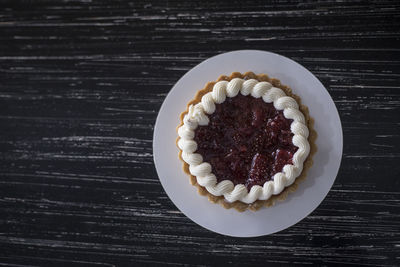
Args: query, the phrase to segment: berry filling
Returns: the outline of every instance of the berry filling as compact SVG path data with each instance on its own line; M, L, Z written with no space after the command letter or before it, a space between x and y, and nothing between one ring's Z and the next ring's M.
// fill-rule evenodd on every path
M272 180L274 175L282 170L286 164L292 164L293 155L299 149L291 143L293 135L290 130L291 120L285 118L282 111L278 111L271 103L266 103L260 98L255 98L239 94L235 97L226 99L222 104L216 104L216 111L209 116L210 121L208 125L197 127L194 139L198 145L197 153L202 155L204 161L210 163L212 167L212 171L216 176L218 181L229 180L236 184L244 184L248 190L254 185L262 185L267 181Z

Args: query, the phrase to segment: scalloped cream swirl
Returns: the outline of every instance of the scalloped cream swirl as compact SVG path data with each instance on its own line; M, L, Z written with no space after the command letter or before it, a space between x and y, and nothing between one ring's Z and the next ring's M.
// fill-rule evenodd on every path
M301 173L303 169L303 164L309 154L310 148L308 140L309 131L306 125L304 116L299 109L298 103L293 98L286 95L281 89L274 87L268 82L260 82L254 79L246 80L235 78L229 82L223 81L217 82L214 86L212 91L204 95L199 103L195 105L190 105L188 112L184 117L183 124L178 130L179 139L178 146L182 151L182 158L189 166L189 170L192 175L196 177L198 184L206 188L208 192L215 196L223 196L229 202L240 201L249 204L259 200L268 200L272 195L276 195L282 192L284 188L292 184ZM298 149L294 155L292 160L293 164L288 164L284 166L282 172L276 173L271 181L265 182L263 186L256 185L252 186L249 193L244 184L235 185L229 180L224 180L218 183L216 177L212 172L211 164L203 161L203 157L199 154L194 152L197 150L197 144L194 140L194 130L199 126L208 125L209 121L207 114L213 114L217 104L223 103L227 97L234 97L240 93L245 96L250 95L255 98L261 98L267 103L272 103L277 110L283 110L284 117L293 120L290 127L293 134L292 142Z

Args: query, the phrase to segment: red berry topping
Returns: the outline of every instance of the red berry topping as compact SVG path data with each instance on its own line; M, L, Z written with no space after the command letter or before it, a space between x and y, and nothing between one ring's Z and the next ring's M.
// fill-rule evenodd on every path
M275 109L272 103L266 103L260 98L257 99L250 96L244 96L239 94L235 97L226 99L226 101L220 104L216 104L216 110L213 114L209 115L210 123L206 126L199 126L195 131L195 135L194 140L199 144L196 153L200 153L205 161L211 164L213 173L216 175L218 182L225 180L230 180L235 184L245 184L249 190L254 185L262 185L267 181L271 180L276 172L281 172L285 164L292 164L292 158L297 149L292 142L293 135L290 130L291 120L284 117L283 112Z

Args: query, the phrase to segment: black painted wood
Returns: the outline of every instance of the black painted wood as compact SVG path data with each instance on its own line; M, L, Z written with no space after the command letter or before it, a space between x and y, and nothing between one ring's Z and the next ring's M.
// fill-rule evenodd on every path
M190 2L160 1L154 2L90 1L1 1L0 13L0 265L24 266L63 265L103 266L124 265L264 265L400 265L400 183L399 176L400 112L400 35L399 28L400 6L398 2L328 2L320 3L282 2L267 5L262 1ZM152 133L158 110L171 87L185 72L206 58L223 52L239 49L259 49L280 53L297 61L314 73L324 84L335 101L342 120L345 144L342 164L335 185L323 203L306 219L287 230L265 237L243 239L221 236L197 226L176 209L162 189L155 170L152 155Z

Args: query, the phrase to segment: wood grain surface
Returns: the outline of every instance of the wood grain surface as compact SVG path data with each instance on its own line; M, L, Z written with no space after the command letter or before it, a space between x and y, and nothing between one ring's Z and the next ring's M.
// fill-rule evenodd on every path
M400 34L400 2L378 1L305 3L286 1L269 4L259 1L192 2L158 1L153 2L97 1L10 1L0 2L0 266L147 266L164 265L223 266L227 264L241 266L307 265L330 266L400 266L400 260ZM340 113L344 135L344 153L341 167L335 184L325 200L311 215L293 227L269 236L244 239L222 236L201 228L179 212L164 192L154 167L152 151L152 133L158 110L170 89L183 74L203 60L220 53L239 49L259 49L275 52L296 60L316 75L329 91Z

